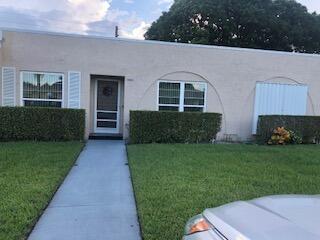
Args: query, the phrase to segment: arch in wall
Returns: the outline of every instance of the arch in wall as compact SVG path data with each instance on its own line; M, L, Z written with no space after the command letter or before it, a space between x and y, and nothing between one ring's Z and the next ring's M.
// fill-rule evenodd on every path
M203 82L207 83L207 111L212 112L218 112L222 114L222 125L221 134L224 134L226 131L226 116L224 108L223 103L220 96L218 91L214 85L212 81L210 81L202 75L194 72L181 70L182 71L176 71L163 74L153 80L145 89L138 102L138 109L143 110L145 109L145 102L149 99L154 98L154 100L147 109L150 110L152 104L153 107L152 110L157 110L158 92L157 86L158 81L162 80L169 81L178 81L199 82ZM217 103L213 106L212 102Z

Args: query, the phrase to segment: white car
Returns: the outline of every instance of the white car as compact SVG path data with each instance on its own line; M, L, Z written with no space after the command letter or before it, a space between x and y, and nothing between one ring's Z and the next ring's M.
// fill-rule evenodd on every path
M305 195L281 195L277 196L270 196L256 199L249 201L240 201L228 204L215 208L206 210L201 214L190 219L186 225L183 240L320 240L320 195L309 196Z

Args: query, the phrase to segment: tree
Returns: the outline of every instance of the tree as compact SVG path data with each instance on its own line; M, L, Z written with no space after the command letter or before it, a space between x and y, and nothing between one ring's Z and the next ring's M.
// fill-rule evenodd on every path
M309 13L306 7L298 3L294 0L176 0L168 12L164 12L157 21L155 21L145 34L145 38L150 40L173 41L178 42L228 46L278 50L314 53L320 53L320 16L316 13Z

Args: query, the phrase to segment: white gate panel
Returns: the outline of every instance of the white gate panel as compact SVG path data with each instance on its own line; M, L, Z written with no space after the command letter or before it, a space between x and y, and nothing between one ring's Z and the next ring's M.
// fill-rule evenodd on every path
M256 134L257 126L258 119L259 115L306 115L307 101L308 88L306 85L294 84L264 83L257 83L256 86L255 99L255 103L253 121L253 134Z

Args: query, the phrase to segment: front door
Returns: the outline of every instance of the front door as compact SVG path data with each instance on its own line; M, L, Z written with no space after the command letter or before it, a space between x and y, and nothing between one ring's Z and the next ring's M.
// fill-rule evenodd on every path
M119 133L119 102L120 90L119 81L113 80L96 80L96 100L95 123L95 133L111 133L115 134Z

